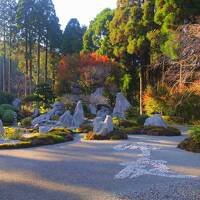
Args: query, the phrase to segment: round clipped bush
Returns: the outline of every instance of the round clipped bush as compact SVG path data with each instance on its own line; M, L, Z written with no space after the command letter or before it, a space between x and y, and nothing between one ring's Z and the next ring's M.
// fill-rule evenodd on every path
M2 104L1 106L0 104L0 109L7 110L17 111L15 110L17 109L13 106L9 104Z
M14 122L14 118L15 112L12 110L5 110L5 111L2 118L3 122L7 124L12 124Z
M0 119L4 118L3 117L4 112L5 112L3 108L0 107Z
M21 126L24 127L30 127L32 124L32 118L30 117L28 117L21 120Z

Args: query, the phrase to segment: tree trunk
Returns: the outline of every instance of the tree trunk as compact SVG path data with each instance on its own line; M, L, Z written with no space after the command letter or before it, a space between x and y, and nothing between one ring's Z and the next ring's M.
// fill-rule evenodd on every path
M28 94L28 37L26 32L26 36L25 41L26 39L25 44L26 42L25 47L25 66L26 64L25 69L25 96L29 95Z
M6 90L6 28L4 23L3 38L3 61L2 76L3 74L2 80L3 92L7 91Z
M8 75L8 92L11 93L11 72L12 68L11 70L12 66L12 58L11 60L12 54L12 49L11 44L12 46L11 41L11 36L12 38L11 33L11 29L10 31L9 46L10 50L9 48L9 60Z
M46 42L45 55L45 62L44 75L44 82L47 82L47 75L48 67L47 69L48 63L48 41Z
M37 62L37 84L39 84L40 80L40 36L38 39L38 49Z
M141 67L140 74L140 115L144 114L143 113L143 67Z
M29 92L31 95L32 91L32 69L33 71L32 67L33 69L32 62L32 42L30 39L29 44L29 57L30 55L29 62L29 80L30 78L29 83Z

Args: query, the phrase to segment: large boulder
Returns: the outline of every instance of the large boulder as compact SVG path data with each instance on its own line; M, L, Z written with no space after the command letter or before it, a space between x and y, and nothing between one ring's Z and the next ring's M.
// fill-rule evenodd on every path
M21 100L19 98L15 98L12 103L13 107L17 110L19 111L21 108Z
M96 106L92 104L89 104L89 107L88 107L91 114L92 114L96 115L97 111Z
M68 128L73 126L73 117L70 112L71 111L66 111L60 118L58 124L56 125L64 126L62 127Z
M3 126L2 120L0 120L0 135L4 135L5 134L5 130Z
M63 102L55 102L53 105L53 109L52 110L54 115L56 115L61 116L65 111L65 106Z
M122 118L120 119L125 119L125 113L131 106L131 105L124 95L122 93L118 93L116 97L116 102L113 112L113 117Z
M75 111L73 117L73 125L74 127L79 128L82 123L83 123L85 119L84 114L82 103L80 100L77 104L77 105L75 109Z
M32 117L35 118L39 116L40 112L38 108L35 108L33 112Z
M40 115L40 116L34 119L33 118L32 125L34 126L42 124L50 120L51 116L51 113L48 112L48 113Z
M98 109L96 116L99 117L104 118L104 120L106 116L109 115L110 115L111 111L110 107L107 105L98 105L97 107L101 109Z
M32 122L33 127L34 126L43 124L48 121L52 119L52 117L57 115L59 116L63 115L64 111L65 113L65 108L64 103L60 102L56 102L53 104L53 108L50 111L45 114L41 115L40 116L35 118Z
M44 126L40 126L39 129L39 133L45 134L46 133L47 133L53 129L54 127L46 125Z
M160 114L157 114L153 115L153 116L146 119L144 125L145 127L149 126L156 127L160 127L167 128L168 126L164 121L161 115Z
M93 125L94 125L93 131L100 135L105 136L109 133L113 131L113 126L112 117L109 115L108 114L103 122L103 118L99 117L97 117L94 121Z

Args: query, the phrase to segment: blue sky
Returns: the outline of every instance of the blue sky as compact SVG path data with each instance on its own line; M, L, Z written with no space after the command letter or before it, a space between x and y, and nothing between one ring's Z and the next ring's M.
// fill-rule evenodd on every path
M105 8L110 8L112 9L116 7L116 1L118 0L53 0L55 7L57 15L59 18L62 28L63 30L67 23L71 18L77 18L82 25L84 25L83 24L88 26L90 21L101 11Z

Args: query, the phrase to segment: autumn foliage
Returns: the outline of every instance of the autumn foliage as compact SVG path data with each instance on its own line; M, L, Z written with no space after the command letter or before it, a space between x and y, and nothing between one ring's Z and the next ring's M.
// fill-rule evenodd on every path
M116 86L118 77L120 72L118 65L106 56L102 56L95 53L90 53L88 54L79 54L81 55L76 54L63 56L60 61L58 72L58 85L57 87L58 93L68 93L73 92L74 87L78 87L81 92L88 93L96 87L100 87L104 86L113 88L113 90L117 88Z

